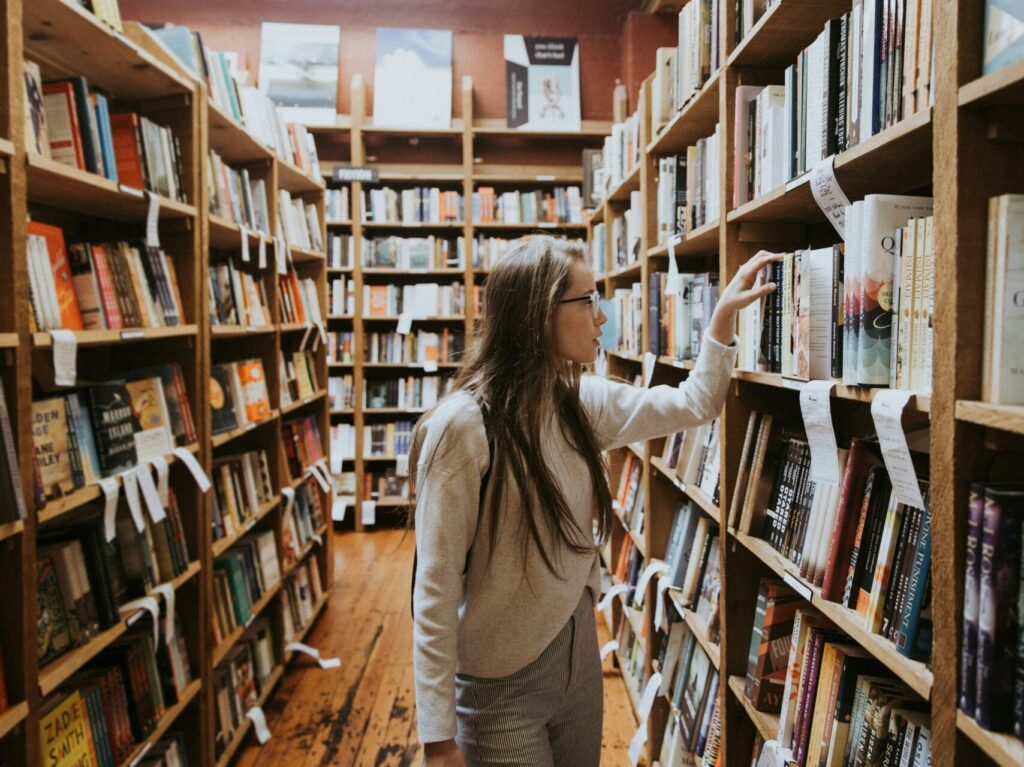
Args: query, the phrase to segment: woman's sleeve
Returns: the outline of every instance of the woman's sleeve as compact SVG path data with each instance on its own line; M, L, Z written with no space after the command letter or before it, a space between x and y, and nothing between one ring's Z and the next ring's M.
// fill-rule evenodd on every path
M594 424L602 449L620 447L634 442L666 436L710 421L717 417L723 406L738 348L736 340L728 347L705 335L697 362L686 380L677 387L664 385L645 388L612 381L598 376L585 376L581 384L581 396Z
M419 738L424 744L455 738L456 730L454 678L457 660L458 613L462 596L462 581L467 555L475 535L479 512L479 489L488 454L486 439L481 422L479 433L448 434L434 459L417 470L416 541L418 561L413 600L414 626L414 668Z

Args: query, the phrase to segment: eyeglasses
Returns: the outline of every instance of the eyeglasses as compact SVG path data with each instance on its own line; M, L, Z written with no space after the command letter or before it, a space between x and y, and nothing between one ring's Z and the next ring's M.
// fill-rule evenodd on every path
M560 304L565 304L579 302L588 302L595 320L598 319L600 312L600 300L601 296L599 291L595 290L587 295L565 300L559 301Z

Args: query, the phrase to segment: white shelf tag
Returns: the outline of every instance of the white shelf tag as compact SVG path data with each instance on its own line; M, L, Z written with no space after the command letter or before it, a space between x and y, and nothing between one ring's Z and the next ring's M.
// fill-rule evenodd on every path
M811 456L811 479L815 482L837 486L841 481L838 449L831 414L831 391L836 383L832 381L808 381L802 388L800 394L800 405Z
M264 712L258 705L247 710L246 717L252 721L254 729L258 742L262 745L268 742L272 736L267 724Z
M145 523L142 514L142 509L137 476L133 470L130 470L121 475L124 488L125 495L134 524L138 533L143 533L145 529Z
M149 247L160 248L160 244L158 228L160 205L159 197L151 191L147 191L148 203L146 230L146 245Z
M600 652L600 658L602 662L613 652L618 649L618 640L611 640L601 647Z
M891 481L894 494L899 502L922 510L924 503L901 421L903 410L914 392L903 390L878 390L871 404L871 412L880 443L884 461Z
M192 475L197 485L202 493L208 492L211 486L210 482L205 472L192 453L183 447L178 447L174 449L173 454L184 463Z
M55 376L55 385L63 387L74 386L77 378L77 339L73 331L60 329L51 331L51 335L53 350L53 364Z
M162 595L165 603L165 615L164 628L166 640L169 646L175 637L175 605L176 593L172 583L163 583L154 587L153 591Z
M364 500L362 503L361 513L362 523L364 525L375 525L376 519L376 502L372 500Z
M104 506L104 532L106 542L113 542L116 538L116 513L120 496L120 486L116 478L112 477L99 479L99 484L104 494L105 499Z
M845 208L850 206L850 202L840 186L835 176L834 167L835 156L831 155L817 164L812 171L810 181L812 194L819 207L841 237L845 238Z
M299 642L290 642L285 647L286 651L302 653L315 659L322 669L328 669L340 667L341 663L340 658L322 658L319 650L303 643Z

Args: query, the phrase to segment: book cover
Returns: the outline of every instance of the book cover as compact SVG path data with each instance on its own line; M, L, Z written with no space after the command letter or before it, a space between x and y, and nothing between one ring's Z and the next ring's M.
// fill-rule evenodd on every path
M986 75L1021 60L1024 56L1024 6L1017 0L986 0L985 5L984 40L982 58L982 72Z
M25 138L27 151L32 154L51 159L50 139L47 124L41 73L39 65L26 59L23 63L23 72L25 103Z
M77 690L46 705L41 716L39 724L39 734L42 762L48 767L100 767L95 750L87 705Z
M139 429L134 435L136 454L140 462L147 463L156 458L163 457L171 453L174 447L174 442L170 429L170 417L166 402L163 384L161 377L151 377L129 381L125 384L133 414L139 425Z
M986 347L984 357L986 363L982 372L982 397L987 401L1005 404L1024 404L1024 370L1017 364L1024 350L1021 339L1024 328L1024 311L1019 298L1024 287L1024 195L1003 195L995 199L994 206L990 204L989 217L990 241L987 256L985 331Z
M238 363L238 374L245 400L244 404L247 418L249 422L259 422L268 419L271 413L269 399L262 362L257 359Z
M762 582L762 589L765 596L765 611L756 653L757 657L753 672L753 681L750 687L750 697L756 710L777 713L782 709L786 674L795 613L803 601L791 590L782 583Z
M106 324L102 307L102 300L99 287L93 267L88 245L81 243L68 245L67 252L71 277L74 289L78 302L84 329L89 330L99 330L106 329Z
M985 504L985 486L979 483L972 483L969 493L964 561L965 565L963 610L959 689L959 708L972 717L975 711L979 603L980 592L981 542Z
M1 504L0 519L11 521L25 518L27 513L19 465L3 382L0 379L0 496Z
M77 113L73 85L67 81L43 83L43 101L50 146L50 157L54 160L79 170L85 170L84 150L80 130L80 117Z
M45 399L32 402L32 429L35 459L46 498L60 497L76 490L70 455L66 405L63 397Z
M452 98L452 32L447 30L390 28L378 28L376 32L376 60L374 73L373 122L376 127L437 128L449 128L451 124Z
M136 446L134 435L139 429L139 423L132 410L130 398L124 380L115 380L93 386L88 389L90 413L103 476L110 476L135 466L137 461Z
M210 389L211 428L213 433L217 434L232 430L239 425L235 413L235 405L232 393L229 369L224 365L215 365L211 368Z
M48 557L39 557L36 563L37 595L37 620L36 629L37 653L41 668L72 647L72 638L64 604L62 600L59 581L52 560Z
M522 130L579 131L581 122L580 99L579 47L577 38L533 37L518 35L504 35L504 52L506 75L506 106L508 127Z
M286 122L315 123L334 125L337 115L340 27L331 25L293 24L264 22L261 27L258 81L260 89L277 105L278 112Z
M45 239L50 268L55 286L60 319L60 327L67 330L84 330L84 325L72 277L62 230L58 227L35 221L28 221L26 227L27 234L41 237Z
M136 113L115 113L110 115L110 124L117 175L121 183L140 190L146 188L141 147L139 136L139 119Z

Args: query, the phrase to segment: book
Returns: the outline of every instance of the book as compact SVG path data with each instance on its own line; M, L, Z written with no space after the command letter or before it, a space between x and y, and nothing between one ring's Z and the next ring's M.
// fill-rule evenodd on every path
M25 104L25 137L27 150L32 154L49 159L51 158L50 140L48 131L42 79L39 64L26 59L23 63L23 73Z
M419 128L449 128L451 123L452 95L452 32L448 30L378 28L376 34L376 60L374 72L374 90L373 119L376 126Z
M22 478L15 446L15 439L11 424L5 390L2 379L0 382L0 520L10 522L24 519L27 515L27 511L22 483Z
M44 763L52 767L100 767L95 748L87 705L77 690L63 696L59 696L45 704L39 723L39 734L40 750Z
M90 411L102 475L110 476L135 466L138 460L135 435L140 429L138 418L132 408L131 398L124 380L114 380L89 387L88 394Z
M211 429L215 435L236 428L239 424L236 414L234 395L230 379L230 372L226 365L214 365L211 369L209 400L211 413Z
M72 274L61 228L36 221L28 221L26 234L40 238L45 244L49 270L48 283L52 285L58 318L58 324L46 327L41 323L38 311L36 318L37 326L46 330L52 329L83 330L84 326L78 300L72 280Z
M44 666L71 648L73 641L61 594L59 582L53 561L47 557L41 557L36 560L37 604L37 619L36 630L37 650L40 666Z
M139 429L134 433L135 449L137 460L146 463L169 454L173 451L174 443L170 428L170 418L161 377L152 377L126 381L124 385L127 392L133 414L139 425Z
M1024 11L1019 4L1005 0L985 0L984 39L982 54L982 73L986 75L1021 60L1024 56Z
M757 613L748 658L745 692L756 709L778 714L782 707L788 658L795 613L800 604L800 598L782 583L762 580L759 590Z
M506 121L508 127L521 130L578 131L581 125L579 58L579 46L577 38L547 37L535 37L505 34L504 40L505 79L506 83Z
M1002 195L989 201L988 244L986 251L986 274L982 384L982 397L985 401L1004 404L1024 404L1024 371L1012 362L1023 352L1019 345L1024 312L1014 297L1024 284L1024 195Z
M49 141L49 155L53 160L80 170L86 170L80 123L82 118L77 111L74 87L71 82L66 80L52 83L44 83L42 88L45 119Z

